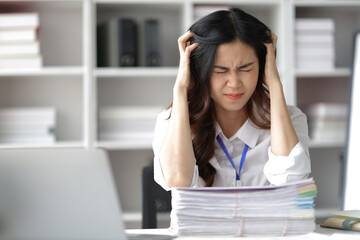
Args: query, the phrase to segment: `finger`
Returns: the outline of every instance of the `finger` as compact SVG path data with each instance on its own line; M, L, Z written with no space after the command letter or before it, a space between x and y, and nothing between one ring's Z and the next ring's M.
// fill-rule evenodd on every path
M178 38L178 44L179 50L181 53L184 52L187 45L186 42L187 44L188 40L194 35L189 31L187 32Z
M271 39L272 39L272 43L273 47L276 47L277 43L277 41L278 37L272 32Z
M200 43L194 43L192 44L187 47L186 46L185 52L186 54L190 54L199 44Z
M188 64L190 63L190 56L192 52L199 44L200 43L194 43L190 45L186 48L182 58L183 63Z

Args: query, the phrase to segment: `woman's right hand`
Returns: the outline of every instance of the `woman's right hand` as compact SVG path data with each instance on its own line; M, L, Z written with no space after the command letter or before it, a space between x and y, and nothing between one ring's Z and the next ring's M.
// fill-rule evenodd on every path
M199 45L198 43L194 43L190 45L190 38L194 35L189 31L184 34L178 38L178 46L180 55L180 59L178 72L177 79L176 77L175 89L184 89L187 91L190 85L191 80L190 65L190 56L192 51Z

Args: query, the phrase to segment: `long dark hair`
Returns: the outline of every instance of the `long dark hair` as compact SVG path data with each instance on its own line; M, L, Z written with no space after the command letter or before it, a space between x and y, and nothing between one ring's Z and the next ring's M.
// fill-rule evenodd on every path
M199 170L199 174L204 180L207 186L212 186L216 171L210 164L209 161L214 155L215 150L215 114L214 105L210 95L210 79L217 47L221 44L231 42L237 39L253 48L257 56L259 63L259 71L257 85L253 94L246 106L247 115L253 125L263 129L270 129L270 100L268 90L263 81L265 64L266 50L264 43L271 43L271 33L270 29L256 18L237 8L233 8L228 11L223 10L214 12L204 17L193 24L189 29L193 34L192 42L196 42L200 43L196 49L191 53L190 61L191 73L193 84L188 92L189 114L191 131L193 135L193 145L195 156Z

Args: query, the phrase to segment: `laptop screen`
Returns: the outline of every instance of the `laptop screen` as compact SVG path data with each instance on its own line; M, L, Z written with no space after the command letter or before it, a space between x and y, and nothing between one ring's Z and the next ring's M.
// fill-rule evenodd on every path
M0 149L0 239L72 239L126 239L120 206L108 158L105 151L98 149L84 150L86 149Z

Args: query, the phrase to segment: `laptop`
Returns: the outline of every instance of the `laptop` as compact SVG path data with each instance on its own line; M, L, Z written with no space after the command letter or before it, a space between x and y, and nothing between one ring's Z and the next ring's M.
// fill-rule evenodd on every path
M125 240L129 238L125 232L121 209L110 165L106 151L99 149L65 148L55 148L51 149L0 149L0 239L19 239L74 240L78 239ZM143 236L136 234L135 239L156 239L155 235Z

